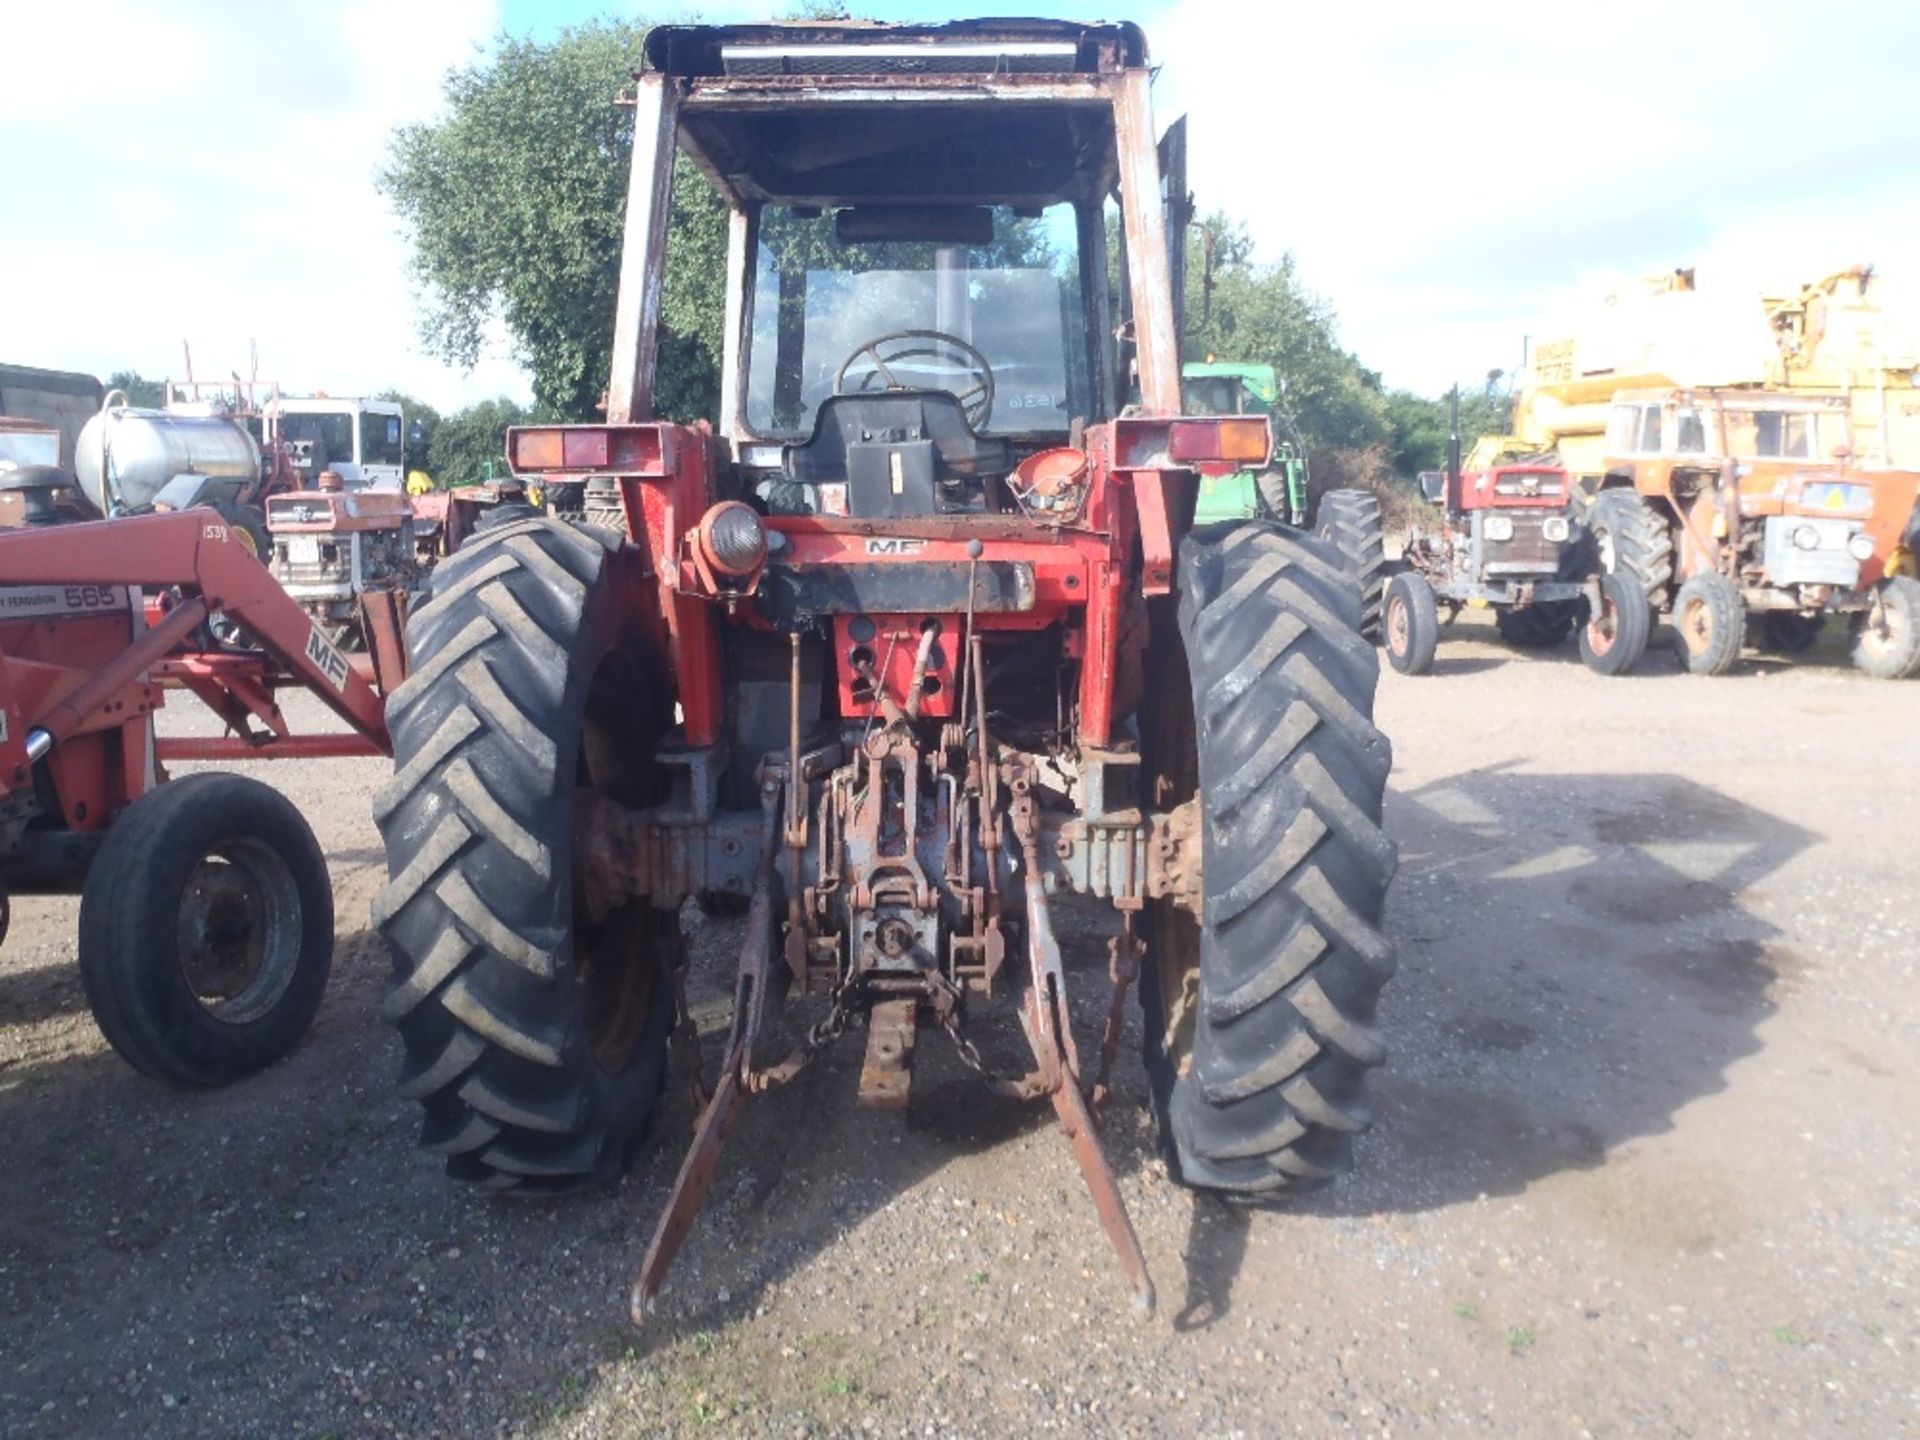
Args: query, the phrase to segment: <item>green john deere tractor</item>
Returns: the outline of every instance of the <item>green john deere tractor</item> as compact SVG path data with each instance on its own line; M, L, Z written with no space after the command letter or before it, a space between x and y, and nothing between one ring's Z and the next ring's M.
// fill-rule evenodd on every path
M1378 499L1367 490L1338 488L1325 493L1309 518L1308 467L1305 446L1289 415L1280 407L1281 387L1275 368L1266 364L1206 361L1182 365L1183 406L1186 414L1266 414L1273 418L1277 438L1267 468L1201 475L1194 524L1266 518L1314 531L1338 544L1362 593L1363 633L1377 640L1385 566L1383 525Z

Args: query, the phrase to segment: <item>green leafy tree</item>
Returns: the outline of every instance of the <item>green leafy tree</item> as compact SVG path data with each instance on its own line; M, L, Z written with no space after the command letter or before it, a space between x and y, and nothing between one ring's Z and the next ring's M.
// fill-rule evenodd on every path
M128 370L112 372L106 383L106 390L121 390L126 392L129 404L141 408L160 408L164 402L164 385L162 381L148 380L136 372Z
M398 129L378 180L413 240L413 268L425 301L423 335L432 351L469 368L479 359L490 323L502 323L532 377L537 408L555 419L584 420L599 414L608 377L632 137L630 116L613 102L639 63L645 24L607 19L567 29L549 43L503 36L489 54L446 75L444 119ZM717 398L720 336L724 325L725 209L696 169L679 160L669 244L657 407L676 419L712 412Z
M439 420L433 439L433 478L440 488L452 488L506 477L505 434L508 427L533 422L534 414L508 397L503 397L476 403Z
M1255 261L1251 239L1244 225L1217 212L1204 223L1213 237L1211 294L1206 291L1206 253L1201 236L1189 236L1186 357L1271 364L1287 386L1282 403L1311 446L1361 448L1388 440L1392 432L1379 378L1339 344L1333 306L1303 285L1291 254L1270 265Z
M1393 469L1402 476L1412 477L1422 470L1442 469L1446 463L1450 421L1450 395L1429 397L1398 389L1386 395ZM1500 370L1489 371L1483 386L1461 388L1459 427L1463 456L1481 436L1507 433L1510 427L1511 393Z

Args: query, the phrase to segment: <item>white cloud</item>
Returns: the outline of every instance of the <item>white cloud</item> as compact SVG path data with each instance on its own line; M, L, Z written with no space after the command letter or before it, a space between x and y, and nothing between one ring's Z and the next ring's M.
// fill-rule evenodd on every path
M1550 333L1556 316L1589 304L1619 279L1696 265L1704 287L1789 286L1868 259L1898 286L1920 278L1920 149L1915 147L1910 58L1920 47L1920 5L1877 0L1823 13L1792 0L1706 6L1631 0L1600 8L1501 0L1471 6L1395 3L1265 6L1186 0L1145 22L1160 75L1155 102L1163 120L1189 111L1192 181L1203 211L1216 205L1248 220L1265 259L1292 250L1307 281L1337 305L1345 342L1391 382L1431 391L1519 361L1523 335Z
M157 7L112 0L85 6L17 6L9 13L5 86L0 84L0 152L9 156L9 224L0 235L0 342L9 361L104 373L126 367L154 377L182 375L181 340L191 341L197 373L216 376L247 367L249 339L258 341L262 377L348 395L396 385L442 406L528 386L501 346L467 377L421 352L404 241L373 180L393 126L435 113L443 71L470 58L497 24L493 0L240 7L208 0Z

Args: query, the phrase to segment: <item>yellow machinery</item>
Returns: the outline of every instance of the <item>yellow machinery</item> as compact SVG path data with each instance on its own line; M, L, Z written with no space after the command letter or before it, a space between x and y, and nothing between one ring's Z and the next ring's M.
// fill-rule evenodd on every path
M1515 457L1552 452L1584 490L1596 488L1602 473L1608 411L1617 392L1658 388L1747 387L1847 400L1855 462L1863 468L1920 468L1920 346L1885 307L1870 265L1842 270L1787 294L1773 296L1698 287L1691 268L1620 287L1570 335L1534 344L1514 404L1512 434L1480 437L1467 468L1483 468Z

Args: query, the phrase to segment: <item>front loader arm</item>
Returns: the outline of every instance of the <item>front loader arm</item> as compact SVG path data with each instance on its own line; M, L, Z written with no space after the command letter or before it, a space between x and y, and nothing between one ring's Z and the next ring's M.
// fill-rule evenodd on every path
M184 602L33 723L55 744L79 728L93 710L150 667L178 649L209 613L222 612L244 627L274 664L317 696L379 752L389 753L383 700L215 513L197 509L0 533L0 584L122 585L151 590L179 587Z

